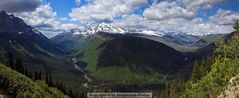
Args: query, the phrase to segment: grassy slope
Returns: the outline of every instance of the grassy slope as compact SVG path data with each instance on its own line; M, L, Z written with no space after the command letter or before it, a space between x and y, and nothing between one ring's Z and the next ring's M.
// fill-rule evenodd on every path
M96 37L92 37L85 42L87 43L82 44L82 46L78 49L81 50L76 53L77 58L78 56L79 58L79 59L88 63L88 67L87 65L86 70L93 71L95 71L97 69L95 65L99 62L97 62L98 60L98 58L103 49L99 49L97 48L101 46L99 45L102 45L106 40L107 42L107 39L99 36L94 36ZM83 56L81 55L83 52Z
M120 80L118 81L124 80L133 81L142 80L153 81L158 79L156 78L162 77L158 74L152 69L148 68L148 70L152 70L150 71L155 74L151 75L153 74L146 74L138 75L131 72L129 67L128 67L126 62L125 65L119 67L115 66L109 66L105 67L97 68L97 66L99 59L100 55L102 52L104 48L105 47L99 47L103 44L109 40L111 39L109 38L103 37L100 35L94 35L94 36L90 38L80 47L78 52L76 53L76 57L80 59L80 61L82 61L88 63L86 67L85 68L90 74L90 75L96 79L105 81L110 80Z
M39 81L33 82L31 79L9 68L4 65L0 64L0 85L7 86L7 89L5 89L7 94L8 95L13 97L16 92L16 96L20 98L24 98L29 97L34 98L38 97L39 98L68 98L68 97L58 90L54 88L46 86L48 85L41 81Z
M101 80L113 80L126 78L130 77L131 74L127 68L113 68L109 67L100 69L97 69L97 65L99 60L98 59L100 55L102 52L103 48L98 49L103 43L107 41L107 38L102 37L98 35L97 35L93 37L92 37L85 42L79 49L80 51L77 52L78 55L77 56L81 61L86 62L88 63L86 67L85 66L85 70L89 71L93 77L94 77ZM114 77L116 76L114 74L120 75L118 77ZM78 54L82 54L83 52L83 56L82 56Z

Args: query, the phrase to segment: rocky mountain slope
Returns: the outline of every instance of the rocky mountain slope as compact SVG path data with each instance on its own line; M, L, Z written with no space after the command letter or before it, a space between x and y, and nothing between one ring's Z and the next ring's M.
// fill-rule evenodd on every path
M69 52L60 47L54 42L46 37L34 28L29 25L28 25L21 19L12 15L7 14L5 11L1 11L0 14L0 63L7 64L7 59L9 54L13 55L14 59L21 59L26 67L27 67L29 72L33 72L41 70L44 72L51 71L55 78L61 80L65 83L69 84L69 86L75 85L79 86L81 84L77 84L82 81L81 74L77 73L77 71L71 63L67 61L68 58L64 57L69 54ZM72 80L71 83L67 83L70 82L67 80ZM75 77L79 77L79 79L75 79ZM67 75L69 77L64 77Z
M24 23L24 21L19 18L18 18L13 15L8 15L5 11L1 11L0 14L0 34L1 46L4 46L5 43L8 43L8 45L13 44L19 44L17 45L11 45L14 46L21 46L27 50L25 51L30 51L30 53L36 53L44 55L51 55L48 53L51 53L55 55L58 55L66 53L65 51L60 48L53 42L47 38L42 34L38 31L32 27ZM12 46L6 46L2 48L9 48ZM10 48L9 50L11 50Z
M80 44L84 42L86 38L100 32L103 32L111 34L118 34L127 35L144 38L156 41L167 45L174 48L175 49L183 52L192 51L197 51L197 49L201 48L209 44L214 41L215 41L216 38L222 36L220 35L217 36L215 34L203 35L197 35L188 33L180 32L172 32L156 31L140 29L126 29L118 27L113 25L103 23L93 26L87 27L83 29L72 29L58 35L52 38L53 41L57 43L62 47L66 49L73 50L77 48Z

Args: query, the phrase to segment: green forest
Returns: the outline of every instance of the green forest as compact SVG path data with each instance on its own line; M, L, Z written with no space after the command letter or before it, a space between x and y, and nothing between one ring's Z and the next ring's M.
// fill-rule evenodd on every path
M188 66L194 66L189 79L184 78L186 77L179 76L175 79L167 80L161 84L165 86L161 86L156 91L161 98L217 98L221 93L223 96L227 96L224 92L226 88L225 87L229 84L229 80L233 77L237 76L239 72L239 35L238 37L239 29L239 23L237 20L233 27L236 30L230 34L225 36L214 43L215 47L213 55L197 60ZM79 90L74 90L70 88L65 85L60 81L54 81L52 78L51 71L35 71L34 73L30 72L21 59L16 58L10 53L0 53L2 55L0 56L2 64L0 64L0 92L7 98L70 98L82 98L86 97L86 91L105 92L123 91L127 90L138 89L136 84L130 84L131 88L126 89L122 89L121 87L130 86L125 83L118 83L112 84L103 88L91 88ZM151 85L147 87L153 87L153 84L149 84ZM237 80L235 85L239 84ZM239 96L235 96L238 98Z
M215 44L216 46L214 50L214 54L211 56L206 58L199 61L195 61L194 63L194 67L191 78L183 84L184 86L182 87L182 83L176 82L179 85L175 85L170 88L169 95L170 97L183 98L217 98L221 93L225 97L227 96L224 91L229 88L224 88L229 84L229 80L233 77L238 76L239 70L239 37L237 34L239 29L239 25L238 20L233 27L236 31L228 35L221 39L217 40ZM238 85L239 81L235 81L234 85ZM239 94L237 94L236 98L238 98ZM179 89L180 90L175 90L175 89Z
M33 73L29 71L28 70L27 66L24 65L21 59L15 59L15 58L10 52L0 57L3 59L1 59L4 64L0 64L0 94L2 94L7 98L80 98L84 97L82 93L81 95L83 96L78 95L79 91L73 91L72 88L66 86L60 81L54 81L52 75L50 71L44 73L40 70Z
M51 87L48 86L44 81L38 80L34 81L20 73L17 72L6 66L1 64L0 67L0 90L6 91L4 93L4 94L6 97L13 98L50 98L69 98L69 97L65 95L60 91L55 88Z

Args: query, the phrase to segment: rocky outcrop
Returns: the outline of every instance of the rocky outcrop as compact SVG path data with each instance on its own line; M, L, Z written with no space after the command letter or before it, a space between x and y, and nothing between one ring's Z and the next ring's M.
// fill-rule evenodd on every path
M239 76L234 76L236 77L232 77L229 82L229 84L225 87L223 92L217 97L220 98L239 98Z

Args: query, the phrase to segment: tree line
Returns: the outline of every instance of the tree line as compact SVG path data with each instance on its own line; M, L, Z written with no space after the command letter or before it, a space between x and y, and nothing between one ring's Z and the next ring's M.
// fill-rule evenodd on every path
M72 98L82 98L86 97L86 94L81 92L82 91L76 90L74 90L70 87L68 87L61 82L63 81L53 81L52 72L50 71L43 72L42 70L37 71L33 71L35 72L33 73L29 71L28 72L28 67L25 65L24 67L23 61L21 59L17 58L15 58L11 52L8 52L7 55L7 63L6 65L12 69L15 70L20 73L30 78L34 81L39 80L44 81L47 85L48 83L48 86L57 88L59 90L65 94L71 97Z

